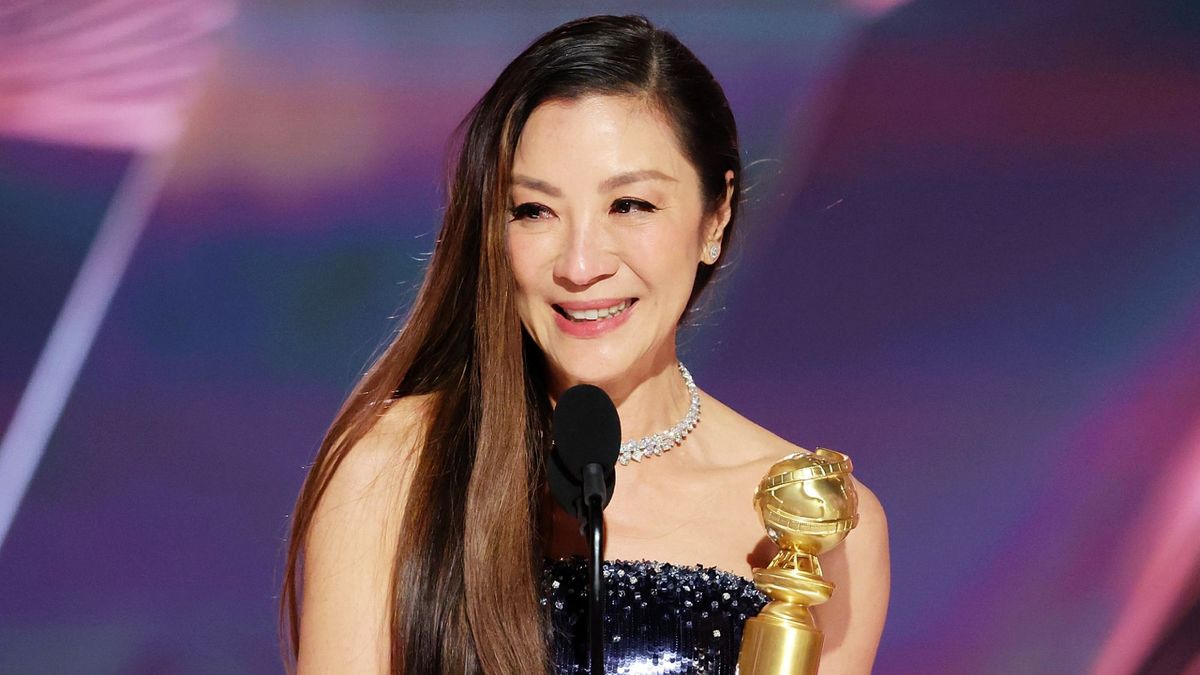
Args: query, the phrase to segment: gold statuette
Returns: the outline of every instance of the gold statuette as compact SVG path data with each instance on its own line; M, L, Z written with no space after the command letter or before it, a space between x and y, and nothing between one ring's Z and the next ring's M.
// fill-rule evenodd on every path
M788 455L771 467L754 492L754 503L768 536L780 549L767 567L754 569L754 582L771 600L758 615L746 621L738 663L739 675L809 675L817 673L824 636L814 623L810 607L825 602L834 590L834 584L824 579L817 556L837 546L858 523L857 496L850 478L852 463L847 455L819 446L815 451Z

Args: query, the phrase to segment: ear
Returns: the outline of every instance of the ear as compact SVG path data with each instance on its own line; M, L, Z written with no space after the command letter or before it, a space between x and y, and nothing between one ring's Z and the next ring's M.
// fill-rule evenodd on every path
M714 265L720 253L719 248L721 244L725 228L728 226L731 216L731 201L734 183L734 173L731 169L725 173L726 191L723 199L715 211L706 221L703 232L701 256L701 261ZM713 245L717 247L717 256L711 255Z

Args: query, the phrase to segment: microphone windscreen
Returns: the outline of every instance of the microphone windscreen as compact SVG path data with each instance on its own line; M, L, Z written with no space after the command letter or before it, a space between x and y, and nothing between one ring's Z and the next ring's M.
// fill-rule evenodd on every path
M566 511L582 521L585 516L581 499L582 495L582 481L570 479L563 467L557 452L552 452L546 467L547 471L547 481L550 492L555 501ZM606 501L604 506L608 506Z
M609 396L599 387L588 384L580 384L567 389L560 398L553 412L553 436L561 467L573 480L581 480L583 467L591 463L599 463L608 474L615 465L619 452L621 432L619 419L615 406Z

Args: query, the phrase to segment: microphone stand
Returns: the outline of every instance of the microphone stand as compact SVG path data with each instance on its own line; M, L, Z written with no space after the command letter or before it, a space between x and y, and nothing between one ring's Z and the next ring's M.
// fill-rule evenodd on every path
M588 602L590 669L591 675L604 675L604 661L603 656L604 580L602 572L604 534L602 514L606 492L603 468L597 463L588 463L583 469L583 502L586 518L584 535L590 544L589 557L590 585Z

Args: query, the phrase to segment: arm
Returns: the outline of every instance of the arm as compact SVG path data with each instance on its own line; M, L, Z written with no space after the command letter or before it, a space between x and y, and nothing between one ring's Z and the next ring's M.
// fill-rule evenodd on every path
M410 458L419 441L423 418L423 399L411 397L395 401L371 430L352 447L333 476L315 511L304 555L298 675L376 673L386 673L390 658L390 619L389 588L409 477Z
M821 675L854 675L870 673L884 625L890 590L889 546L886 517L878 498L860 482L854 479L859 502L859 523L840 546L820 557L824 576L837 585L829 601L813 609L818 628L825 632L820 669Z

